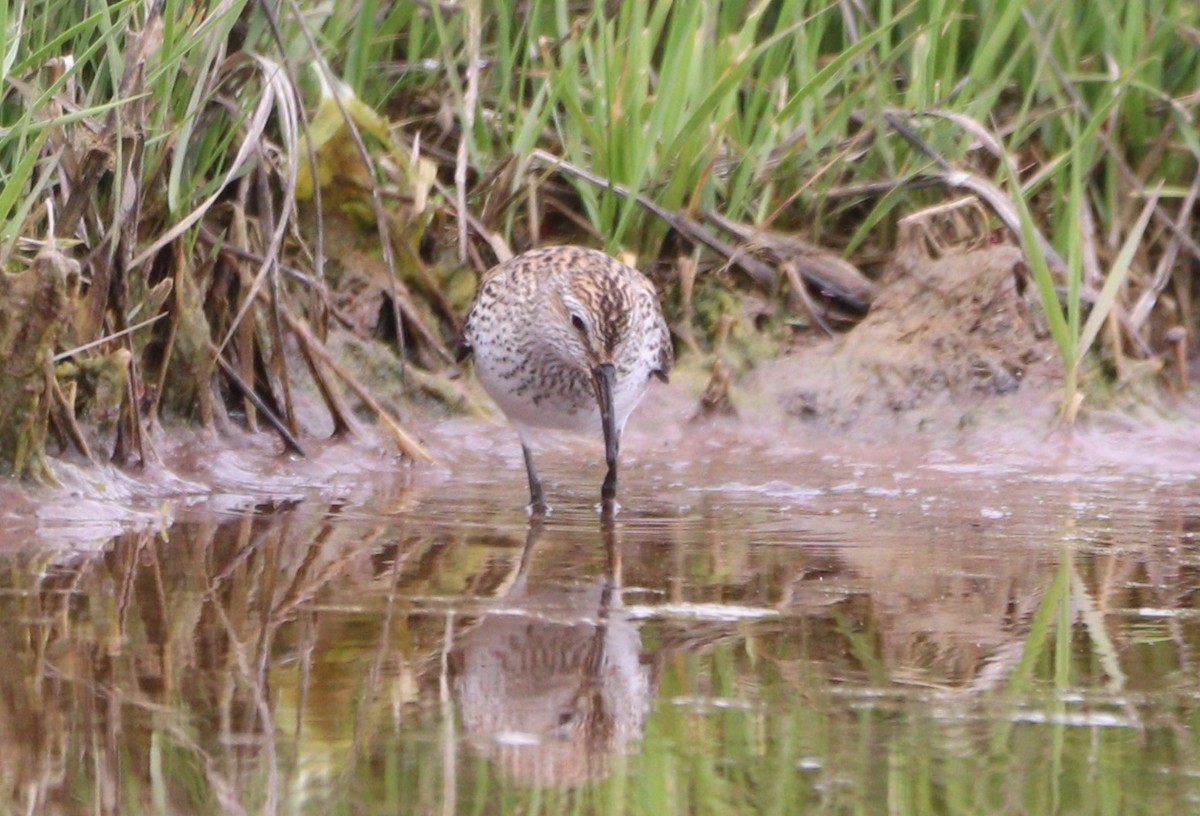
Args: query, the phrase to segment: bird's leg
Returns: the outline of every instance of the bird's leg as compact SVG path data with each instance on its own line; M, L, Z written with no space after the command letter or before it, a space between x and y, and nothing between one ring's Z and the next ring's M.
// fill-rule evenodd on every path
M602 487L601 497L602 501L602 508L606 514L611 514L615 508L617 488L617 457L619 446L619 434L614 431L613 440L611 445L606 442L606 456L607 472Z
M543 487L535 468L532 450L529 443L526 439L524 433L520 433L521 443L528 477L531 499L529 510L532 516L537 517L544 516L550 509L546 502Z

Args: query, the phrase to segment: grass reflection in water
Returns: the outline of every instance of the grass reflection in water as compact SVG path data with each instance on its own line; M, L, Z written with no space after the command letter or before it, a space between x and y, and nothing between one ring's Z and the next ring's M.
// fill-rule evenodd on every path
M7 548L0 597L6 658L0 672L0 754L6 811L49 813L1181 813L1197 808L1198 738L1196 506L1182 497L1095 516L1047 513L1044 495L1036 519L945 528L915 515L902 524L865 528L861 516L810 507L782 519L760 507L722 508L703 501L683 515L626 513L609 527L583 510L534 525L468 491L450 512L369 512L338 507L260 507L235 517L195 514L162 533L129 533L95 549ZM914 500L874 496L874 504Z

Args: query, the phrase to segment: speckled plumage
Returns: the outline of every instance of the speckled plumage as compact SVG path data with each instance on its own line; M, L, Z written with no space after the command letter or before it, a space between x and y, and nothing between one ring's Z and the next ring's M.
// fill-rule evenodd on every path
M533 428L602 432L600 368L611 363L612 422L615 433L610 452L610 479L615 493L615 452L618 438L652 375L665 381L674 359L670 337L653 284L640 272L599 251L573 246L558 246L533 250L496 266L483 276L473 305L465 321L459 356L474 355L476 376L518 431L525 451L534 510L545 509L528 447Z

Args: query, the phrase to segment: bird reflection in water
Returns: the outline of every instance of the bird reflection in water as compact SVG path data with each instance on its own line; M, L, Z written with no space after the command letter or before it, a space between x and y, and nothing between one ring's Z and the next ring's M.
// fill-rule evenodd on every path
M529 564L543 529L540 519L532 520L517 574L497 609L463 633L449 661L464 730L473 743L501 772L518 782L538 786L572 786L609 775L615 759L627 753L641 737L651 696L650 666L643 662L640 632L624 613L621 598L621 556L614 522L603 523L607 573L601 578L585 579L571 585L531 590L528 585Z

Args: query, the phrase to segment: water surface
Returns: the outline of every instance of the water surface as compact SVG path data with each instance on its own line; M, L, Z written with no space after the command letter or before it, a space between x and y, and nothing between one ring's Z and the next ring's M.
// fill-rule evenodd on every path
M528 521L519 451L505 431L484 429L433 479L402 473L352 501L328 499L327 493L172 505L170 523L91 541L0 538L0 761L5 809L14 813L607 813L662 814L800 813L1177 814L1200 810L1200 611L1200 500L1194 475L1155 468L1047 467L935 450L869 457L836 449L777 452L768 444L738 448L717 440L678 459L646 446L626 450L621 515L605 526L593 510L601 472L590 447L552 446L541 459L554 514L541 526Z

